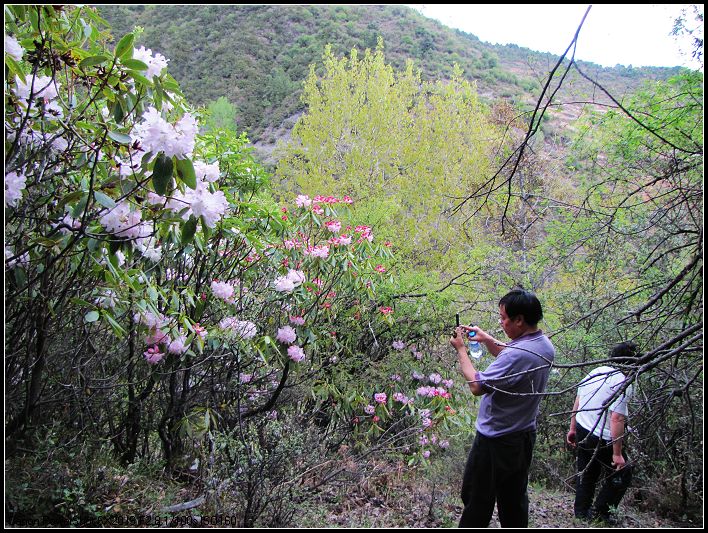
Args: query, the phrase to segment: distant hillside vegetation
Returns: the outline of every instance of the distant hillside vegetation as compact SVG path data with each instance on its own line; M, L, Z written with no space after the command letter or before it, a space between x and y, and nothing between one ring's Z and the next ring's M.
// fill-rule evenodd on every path
M169 71L179 82L186 96L194 105L204 105L223 96L238 107L238 129L247 131L254 142L273 144L294 122L293 117L303 108L300 100L301 86L310 64L319 62L326 44L331 43L337 56L348 55L352 48L374 48L379 37L383 37L387 62L399 70L411 57L426 79L447 79L455 62L461 66L468 78L477 82L480 95L486 100L501 98L528 104L538 95L544 76L557 61L557 57L513 45L501 46L484 43L473 35L448 28L408 7L389 5L350 6L302 5L298 6L266 5L199 6L177 5L111 6L98 6L99 12L110 24L117 38L139 26L145 29L137 42L170 58ZM609 69L586 63L585 68L594 74L600 73L604 84L620 95L638 88L644 80L667 78L679 69L617 67ZM574 87L578 95L591 93L585 81L578 79L565 87Z

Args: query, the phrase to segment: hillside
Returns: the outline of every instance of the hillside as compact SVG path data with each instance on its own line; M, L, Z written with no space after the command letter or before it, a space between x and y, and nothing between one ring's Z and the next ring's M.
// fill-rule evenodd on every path
M547 72L557 61L557 57L512 45L491 45L470 34L451 29L406 7L389 5L347 6L308 5L200 6L137 5L133 6L99 6L99 12L111 25L114 37L118 38L138 25L144 30L137 42L170 58L169 69L192 104L202 106L223 96L236 105L238 129L247 131L252 141L267 155L277 139L287 135L302 108L300 100L301 87L311 64L319 62L325 45L331 43L335 55L347 55L351 49L375 48L378 37L383 38L387 61L399 70L410 57L422 71L423 79L447 79L455 62L460 65L469 79L476 81L480 95L487 101L503 98L527 106L537 97ZM644 80L666 78L678 69L656 68L605 68L583 62L583 67L619 96L635 90ZM563 89L575 93L562 95L564 101L586 101L593 92L587 83L576 75ZM556 120L568 121L577 115L580 104L574 104L556 115Z

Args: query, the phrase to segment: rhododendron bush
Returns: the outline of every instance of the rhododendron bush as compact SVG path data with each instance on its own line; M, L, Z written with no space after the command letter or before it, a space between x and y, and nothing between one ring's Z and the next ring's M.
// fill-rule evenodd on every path
M346 225L346 211L356 208L356 198L300 195L279 206L269 193L267 175L246 149L247 138L222 131L199 135L199 113L190 107L167 72L169 59L136 43L137 31L108 44L101 19L89 8L14 6L6 8L5 173L6 435L11 448L48 425L61 424L69 437L108 444L124 463L159 457L175 468L189 454L210 452L213 463L218 435L242 430L249 420L274 421L288 413L316 413L318 423L334 427L364 447L392 434L403 440L412 461L444 451L455 414L452 369L437 369L428 347L397 336L405 319L380 289L390 283L395 244L378 241L376 227Z

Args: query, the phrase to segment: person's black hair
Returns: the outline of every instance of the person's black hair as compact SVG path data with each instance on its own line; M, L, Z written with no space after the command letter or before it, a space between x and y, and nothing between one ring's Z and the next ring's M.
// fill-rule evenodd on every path
M621 359L636 358L639 354L639 348L635 343L631 341L617 343L610 351L609 356L613 359Z
M512 320L521 315L528 326L536 327L538 323L543 317L542 305L534 293L521 289L514 289L501 298L499 302L499 306L504 306L507 316Z

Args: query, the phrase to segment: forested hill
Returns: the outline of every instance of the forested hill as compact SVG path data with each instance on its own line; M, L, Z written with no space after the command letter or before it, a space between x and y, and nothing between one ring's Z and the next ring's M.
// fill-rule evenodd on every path
M541 82L558 57L511 45L503 46L487 44L470 34L448 28L408 7L388 5L350 6L303 5L201 6L136 5L132 6L99 6L99 12L110 24L116 40L139 25L144 31L136 43L159 52L170 59L169 68L191 103L201 106L224 96L237 107L238 130L247 130L253 142L273 143L292 123L291 119L302 107L300 100L302 83L308 73L309 65L320 61L325 45L329 43L337 56L348 55L352 49L375 48L379 37L383 39L387 63L400 70L408 59L413 59L425 79L448 79L455 62L464 70L466 77L476 81L480 95L485 99L504 98L528 104L538 95ZM646 79L663 79L676 73L678 69L617 67L608 69L592 64L583 64L592 75L600 74L604 85L620 96L639 87ZM590 93L581 78L565 85ZM562 28L569 36L575 28Z

